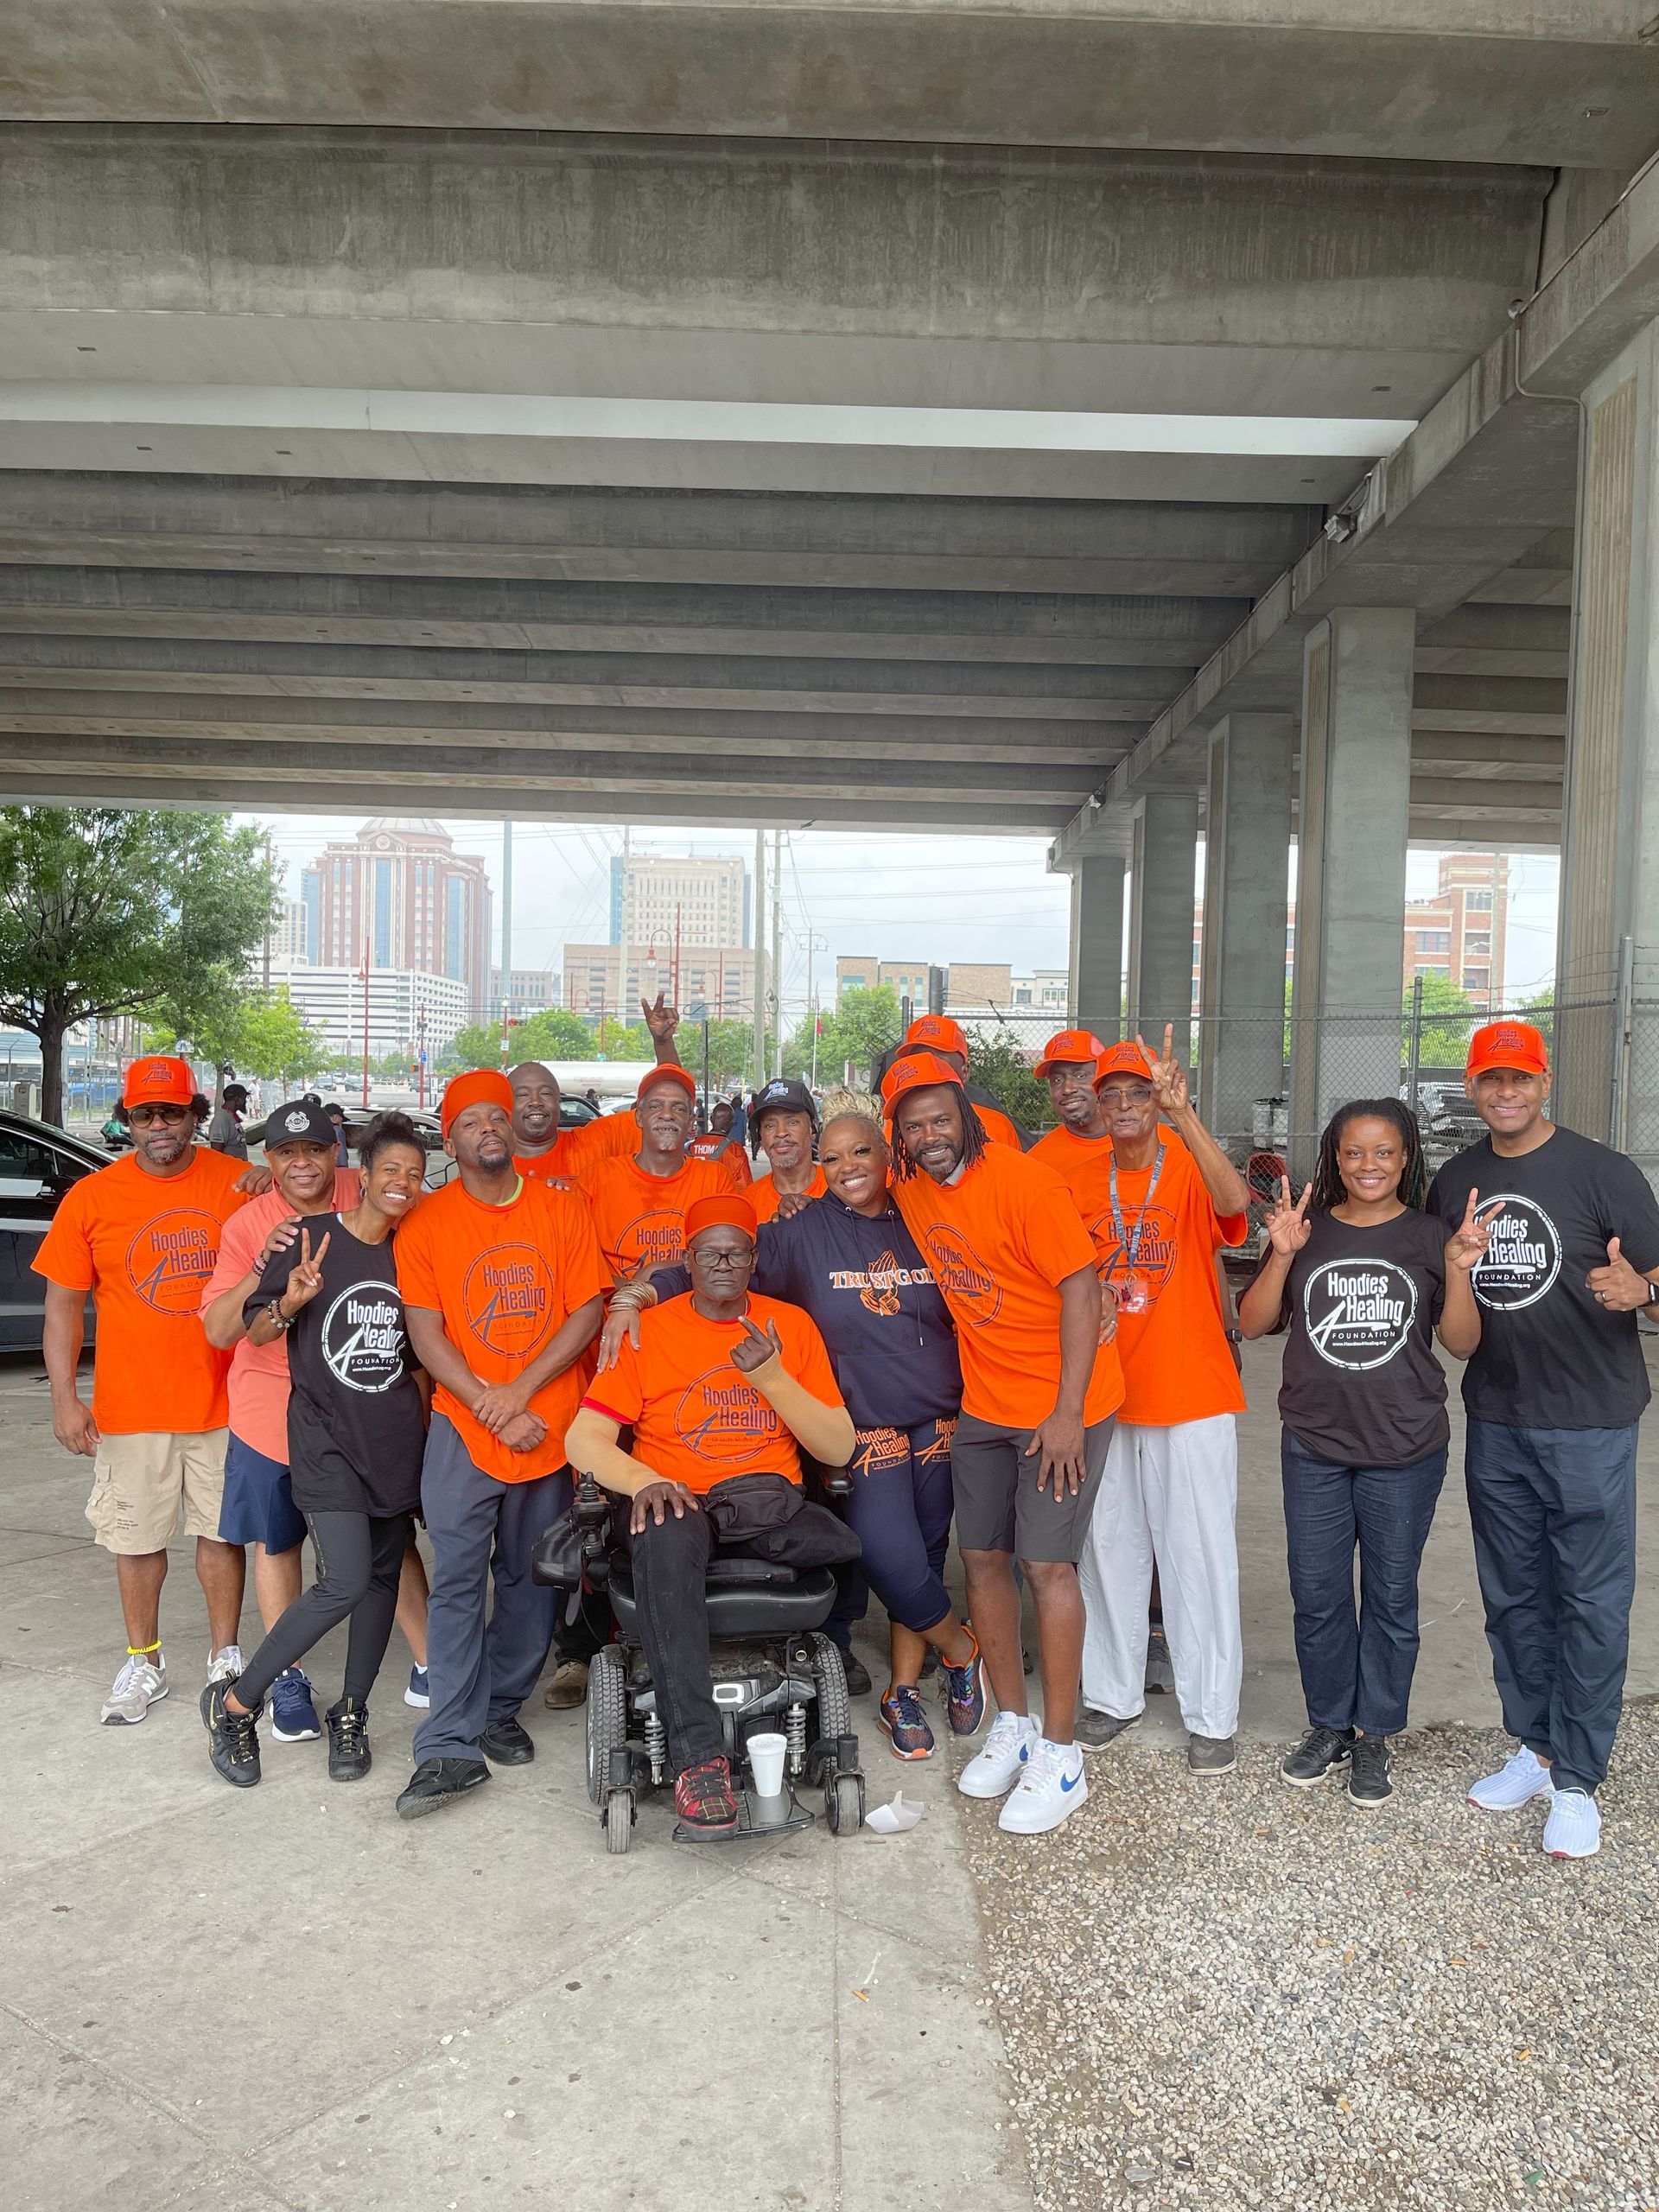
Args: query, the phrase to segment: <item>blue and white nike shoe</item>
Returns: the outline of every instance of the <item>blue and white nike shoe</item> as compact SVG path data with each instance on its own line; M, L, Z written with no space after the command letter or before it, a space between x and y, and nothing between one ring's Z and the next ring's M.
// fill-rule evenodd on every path
M1022 1834L1039 1834L1058 1827L1085 1801L1089 1794L1081 1749L1075 1743L1061 1746L1042 1738L1033 1745L1017 1784L1001 1808L997 1824L1002 1831Z
M960 1793L982 1800L1001 1796L1017 1782L1041 1740L1037 1722L1031 1716L999 1711L979 1752L965 1765L957 1782Z

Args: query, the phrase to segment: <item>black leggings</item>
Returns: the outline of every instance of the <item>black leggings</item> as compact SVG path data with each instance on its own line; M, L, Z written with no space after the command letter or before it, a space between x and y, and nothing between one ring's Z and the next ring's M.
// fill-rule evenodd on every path
M403 1559L414 1525L410 1513L385 1517L348 1511L321 1511L305 1516L315 1555L316 1578L270 1632L232 1688L239 1702L251 1710L260 1704L276 1676L294 1665L348 1614L351 1619L343 1695L365 1705L385 1653L394 1619Z

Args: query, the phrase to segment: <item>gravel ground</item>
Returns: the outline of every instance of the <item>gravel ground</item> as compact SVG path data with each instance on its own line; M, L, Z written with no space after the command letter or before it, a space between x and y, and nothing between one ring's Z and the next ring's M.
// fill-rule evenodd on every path
M1039 2212L1119 2206L1205 2212L1243 2207L1479 2212L1514 2206L1654 2212L1659 2186L1659 1709L1628 1707L1603 1806L1606 1826L1599 1858L1569 1865L1541 1855L1542 1802L1509 1815L1482 1815L1463 1801L1467 1783L1508 1756L1503 1736L1446 1727L1402 1739L1389 1806L1362 1812L1334 1787L1294 1792L1275 1775L1283 1746L1242 1745L1238 1770L1221 1781L1190 1778L1181 1756L1128 1740L1089 1762L1090 1802L1055 1835L1029 1841L1001 1835L992 1806L968 1805L965 1820L1013 2087L1007 2122L1023 2134Z

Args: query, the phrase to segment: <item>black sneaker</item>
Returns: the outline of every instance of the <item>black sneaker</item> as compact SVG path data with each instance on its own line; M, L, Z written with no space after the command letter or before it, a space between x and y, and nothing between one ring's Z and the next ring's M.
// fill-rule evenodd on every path
M349 1782L362 1778L370 1770L372 1761L367 1731L366 1707L349 1698L341 1698L325 1715L329 1737L328 1770L330 1780Z
M436 1758L422 1762L395 1802L398 1817L410 1821L436 1810L488 1781L491 1771L484 1761L460 1758Z
M226 1681L208 1682L200 1695L200 1710L210 1738L210 1758L216 1771L232 1786L246 1788L257 1785L262 1777L256 1726L257 1713L244 1714L231 1712L226 1707Z
M1074 1738L1085 1751L1097 1751L1104 1749L1138 1721L1140 1715L1122 1718L1086 1707L1077 1714L1074 1726Z
M849 1651L842 1654L844 1672L849 1694L855 1696L868 1695L873 1687L871 1676L863 1663Z
M534 1740L515 1717L508 1716L488 1726L480 1737L480 1748L492 1764L505 1765L521 1765L531 1763L536 1756Z
M1351 1750L1347 1794L1351 1801L1361 1806L1374 1807L1385 1802L1393 1794L1390 1776L1391 1756L1387 1736L1366 1734L1356 1737Z
M1295 1749L1281 1763L1281 1778L1295 1787L1310 1788L1325 1778L1333 1770L1347 1762L1355 1745L1352 1731L1339 1732L1323 1726L1311 1726Z

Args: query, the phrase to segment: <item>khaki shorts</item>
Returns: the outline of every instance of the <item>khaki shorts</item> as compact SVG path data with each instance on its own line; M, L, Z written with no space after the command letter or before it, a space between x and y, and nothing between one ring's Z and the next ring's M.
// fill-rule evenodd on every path
M118 1555L143 1555L163 1551L178 1530L181 1510L184 1535L218 1539L229 1429L223 1427L201 1433L142 1433L101 1436L95 1458L93 1486L85 1511L99 1545Z

